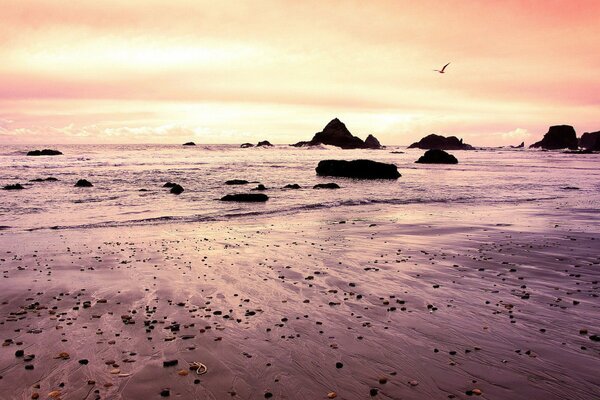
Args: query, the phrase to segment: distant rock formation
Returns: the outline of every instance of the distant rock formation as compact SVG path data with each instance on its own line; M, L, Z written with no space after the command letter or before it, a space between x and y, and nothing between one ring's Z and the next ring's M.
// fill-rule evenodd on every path
M284 189L301 189L300 185L296 184L288 184L284 186Z
M311 145L310 142L311 141L300 141L294 144L289 145L291 146L296 147L306 147Z
M184 146L195 146L197 145L193 142L187 142L182 145Z
M338 189L341 187L335 183L325 183L323 184L317 184L313 186L313 189Z
M585 132L579 140L579 147L587 149L594 151L600 151L600 131L595 132Z
M256 191L263 191L268 189L262 184L258 184L256 188L251 189L251 190Z
M244 185L249 183L247 180L235 179L231 180L229 180L224 183L227 185Z
M401 176L394 164L387 164L370 160L355 160L351 161L341 160L324 160L319 162L316 171L317 175L322 176L329 176L344 177L360 179L397 179Z
M431 134L421 139L421 140L412 144L407 148L416 148L428 150L429 149L454 150L472 150L474 149L471 145L463 143L463 140L453 136L446 137L439 135Z
M259 141L256 146L257 147L271 147L273 146L269 141L265 140L263 141Z
M365 148L372 149L380 149L383 147L382 146L378 140L379 139L375 138L372 134L369 134L364 143L365 147Z
M22 190L25 188L19 183L15 184L11 184L7 185L2 188L4 190Z
M540 148L550 150L562 149L567 148L572 150L576 150L579 144L576 135L576 133L573 127L569 125L558 125L556 126L551 126L541 141L535 143L529 146L531 148Z
M57 150L48 149L45 149L41 150L37 150L29 151L27 152L27 156L51 156L62 155L63 153Z
M457 164L458 162L455 156L448 153L443 150L437 149L431 149L426 151L424 155L419 158L415 163L440 164Z
M171 187L170 192L170 193L178 195L182 193L184 190L184 189L181 185L177 184L175 184Z
M243 143L243 144L239 146L242 148L250 148L255 146L251 143Z
M49 177L45 178L36 178L29 181L31 182L49 182L58 181L58 179L53 177Z
M220 199L222 201L248 202L265 202L270 198L266 195L261 193L242 193L240 194L229 194L225 196Z
M75 187L92 187L93 185L92 183L85 179L81 179L76 182Z
M523 142L522 141L519 145L515 146L510 146L510 147L515 149L519 148L523 148L525 147L525 143Z

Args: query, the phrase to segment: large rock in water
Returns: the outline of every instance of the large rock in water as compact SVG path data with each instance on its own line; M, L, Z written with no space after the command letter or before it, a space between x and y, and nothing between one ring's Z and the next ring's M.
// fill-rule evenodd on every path
M263 141L259 141L256 146L257 147L271 147L273 146L269 141L265 140Z
M41 150L37 150L29 151L26 156L49 156L62 155L63 153L57 150L48 149L45 149Z
M220 199L222 201L248 202L265 202L270 198L266 195L261 193L260 194L254 193L242 193L240 194L229 194L225 196Z
M364 148L365 144L362 139L352 135L343 122L336 118L327 124L321 132L316 133L312 139L308 144L313 145L321 144L337 146L346 149L351 149Z
M341 160L324 160L319 162L316 171L317 175L322 176L346 177L360 179L396 179L401 176L394 164L389 164L368 160L355 160L351 161Z
M579 146L586 149L596 151L600 151L600 131L595 132L587 132L583 134L579 141Z
M193 142L187 142L182 145L184 146L195 146L197 145Z
M568 148L574 150L578 149L578 140L576 136L576 133L573 127L568 125L558 125L556 126L551 126L548 131L544 136L542 140L531 145L530 148L541 148L551 150Z
M378 140L377 138L370 134L369 134L364 143L366 148L371 149L380 149L383 147L382 146Z
M85 179L80 179L76 182L75 187L93 187L93 184L87 180Z
M431 134L421 139L421 140L412 144L407 148L416 148L428 150L429 149L454 150L472 150L474 149L471 145L463 143L463 140L453 136L446 137L439 135Z
M458 162L455 156L448 153L443 150L437 149L431 149L426 151L424 155L419 158L416 163L441 164L457 164Z

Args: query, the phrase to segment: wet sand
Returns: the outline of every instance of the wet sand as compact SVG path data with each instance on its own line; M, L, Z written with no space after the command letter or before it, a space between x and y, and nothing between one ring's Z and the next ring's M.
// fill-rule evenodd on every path
M570 210L530 204L490 208L466 206L459 211L442 205L381 207L374 205L225 222L26 232L0 232L1 291L0 296L0 330L3 343L0 353L0 398L36 398L89 399L148 399L165 397L185 399L327 399L427 399L466 398L509 399L599 399L600 336L600 219L594 210ZM208 372L200 376L188 368L191 361L206 364ZM164 367L162 362L174 360L178 365Z

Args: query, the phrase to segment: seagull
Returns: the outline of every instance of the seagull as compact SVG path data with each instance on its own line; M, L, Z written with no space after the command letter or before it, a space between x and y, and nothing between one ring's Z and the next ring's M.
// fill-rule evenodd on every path
M438 72L442 74L446 72L445 71L446 67L451 63L447 63L441 70L435 70L433 71Z

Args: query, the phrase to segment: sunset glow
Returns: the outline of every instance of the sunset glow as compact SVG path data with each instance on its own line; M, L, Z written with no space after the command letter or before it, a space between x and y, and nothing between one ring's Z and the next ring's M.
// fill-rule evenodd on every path
M460 136L474 145L501 145L538 140L551 124L573 124L578 134L599 129L600 84L598 48L600 3L596 1L507 1L503 2L307 1L212 2L208 1L22 1L0 0L2 19L0 29L0 141L6 143L179 143L188 139L203 143L236 143L266 139L277 144L309 139L335 116L343 120L354 134L363 137L373 132L384 144L408 144L429 133ZM444 75L432 71L451 61Z

